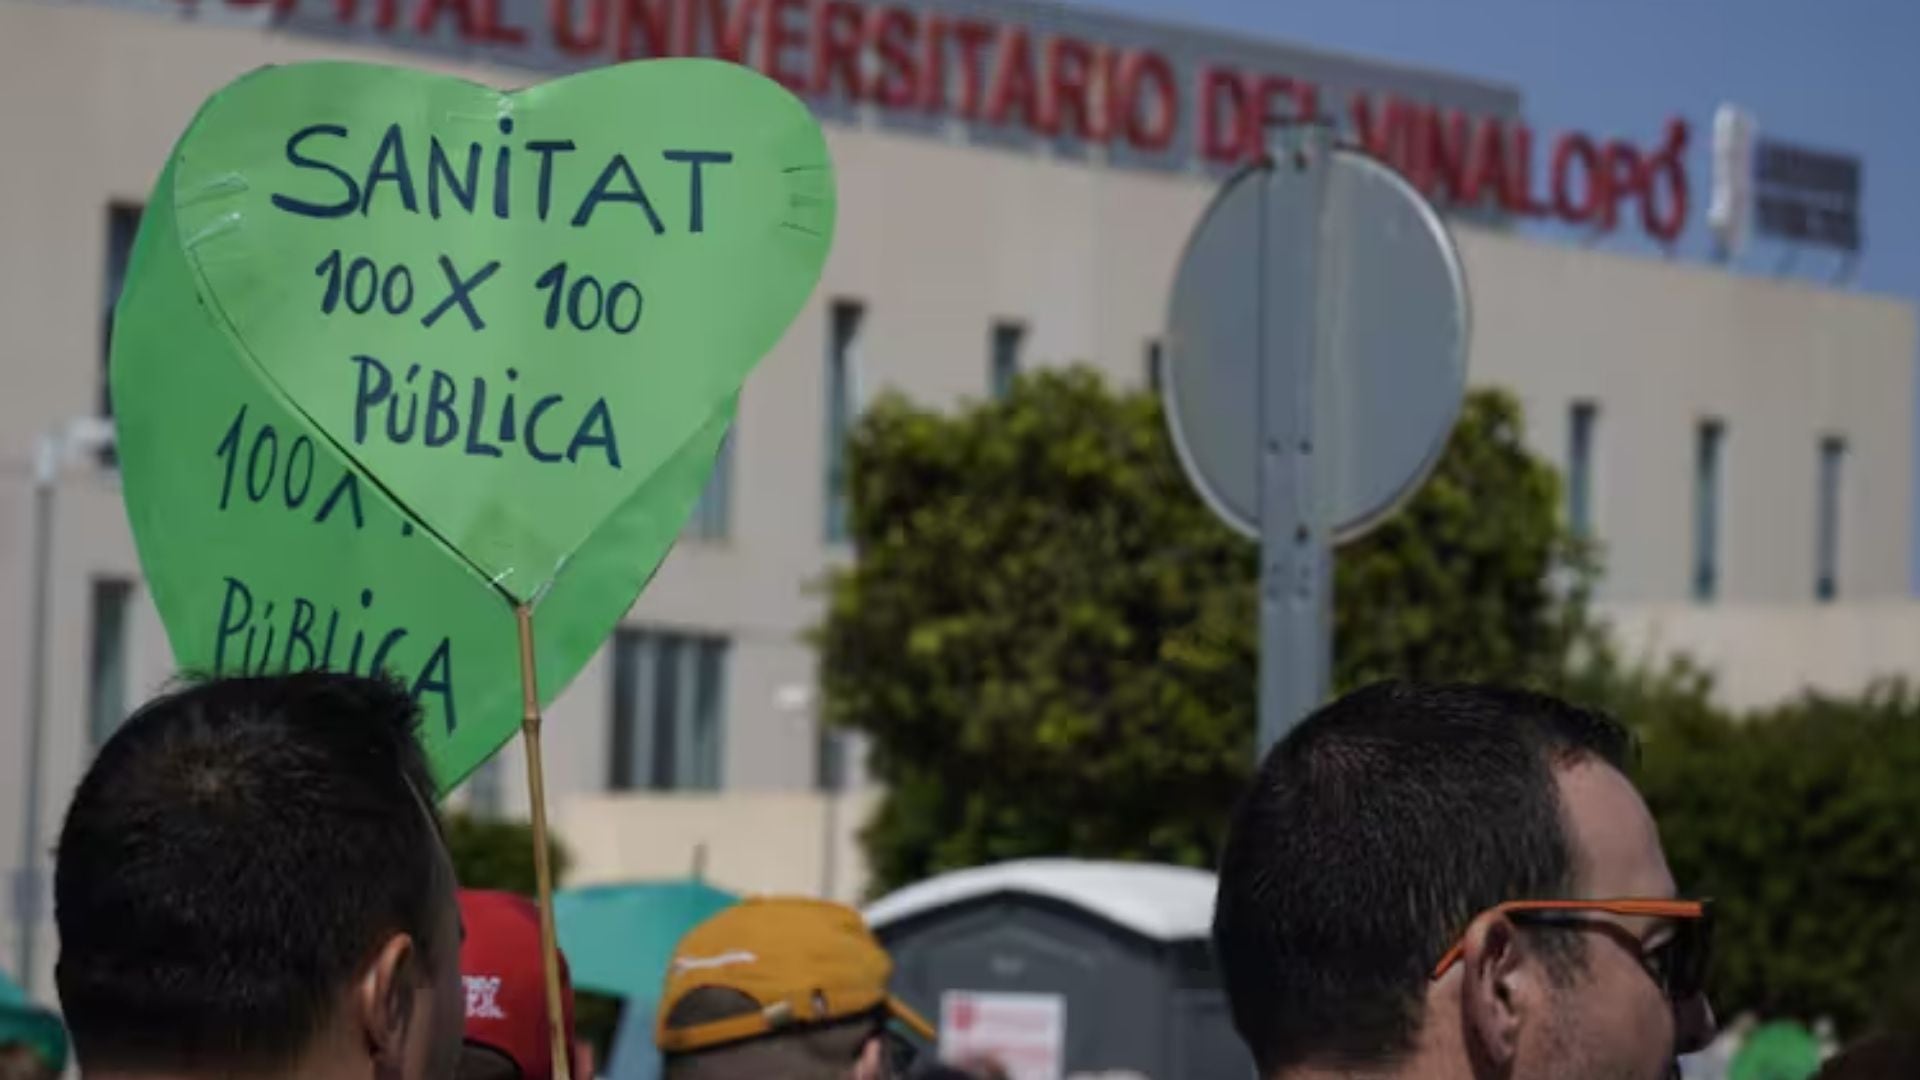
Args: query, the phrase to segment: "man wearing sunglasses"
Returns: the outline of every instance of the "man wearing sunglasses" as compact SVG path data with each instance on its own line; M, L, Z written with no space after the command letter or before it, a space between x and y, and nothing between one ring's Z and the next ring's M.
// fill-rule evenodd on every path
M913 1010L887 991L893 963L857 911L840 904L804 898L752 898L721 911L689 932L675 949L657 1015L656 1041L663 1054L663 1080L903 1080L918 1052L907 1034L931 1042L935 1030Z
M1214 929L1215 947L1235 1023L1266 1080L1388 1080L1661 1080L1675 1074L1675 1056L1705 1047L1715 1032L1704 990L1710 910L1705 902L1678 899L1651 814L1626 775L1631 737L1612 719L1545 696L1490 687L1381 684L1348 695L1305 720L1267 756L1233 820L1222 864Z

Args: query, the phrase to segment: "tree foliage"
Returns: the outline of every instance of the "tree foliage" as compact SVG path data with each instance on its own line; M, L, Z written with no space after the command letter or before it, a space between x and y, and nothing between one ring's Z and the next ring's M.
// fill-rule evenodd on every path
M458 882L464 888L503 890L534 897L537 887L531 827L528 823L477 818L463 813L452 813L443 818L443 830ZM557 837L550 837L550 852L556 889L564 879L570 860L569 853Z
M891 397L876 404L854 435L851 453L853 532L860 560L831 580L828 618L819 635L829 719L872 736L874 769L889 793L866 840L880 888L955 867L1045 852L1211 864L1233 795L1249 771L1255 714L1257 550L1203 507L1176 461L1155 396L1110 391L1093 372L1073 370L1023 377L1008 397L945 416ZM1579 553L1558 523L1555 475L1524 450L1518 405L1503 393L1474 393L1434 476L1398 517L1341 553L1336 572L1336 683L1345 686L1387 674L1536 680L1562 663L1579 620L1577 602L1552 582L1578 579Z
M1810 696L1740 719L1669 697L1673 707L1627 714L1641 734L1644 752L1637 779L1658 819L1670 863L1683 888L1715 898L1720 909L1714 991L1720 1006L1809 1020L1829 1016L1851 1031L1874 1019L1911 1031L1920 1017L1914 992L1920 989L1920 775L1920 697L1903 684L1877 686L1855 701Z
M1008 399L940 415L890 397L869 413L852 443L853 525L860 561L831 579L828 617L818 636L829 720L869 734L887 797L865 840L880 890L951 868L1024 855L1063 854L1210 865L1251 758L1256 670L1255 548L1220 525L1194 496L1171 451L1155 398L1108 391L1094 374L1071 370L1023 378ZM1722 1012L1833 1019L1850 1031L1874 1020L1909 1030L1920 1020L1920 758L1920 692L1884 685L1856 702L1810 697L1742 718L1715 707L1708 676L1681 657L1650 663L1623 661L1583 602L1594 561L1560 523L1555 472L1525 449L1518 405L1504 393L1474 392L1434 474L1401 512L1338 554L1334 681L1341 690L1381 677L1500 680L1541 686L1622 717L1641 737L1638 781L1657 817L1681 888L1720 902L1715 998Z
M1558 474L1526 448L1519 402L1501 390L1471 392L1442 457L1433 472L1403 508L1336 555L1335 656L1336 689L1350 689L1385 678L1433 681L1496 679L1512 683L1547 684L1561 677L1574 653L1591 635L1585 600L1593 565L1589 550L1562 524Z
M873 736L872 766L889 790L867 842L879 884L892 886L948 867L1063 850L1196 864L1210 859L1218 842L1220 799L1246 775L1256 657L1250 635L1254 549L1215 521L1194 499L1165 439L1156 402L1144 395L1113 396L1091 374L1076 372L1023 379L1009 399L949 418L886 398L868 412L851 446L852 530L861 558L832 582L829 617L820 637L829 718Z

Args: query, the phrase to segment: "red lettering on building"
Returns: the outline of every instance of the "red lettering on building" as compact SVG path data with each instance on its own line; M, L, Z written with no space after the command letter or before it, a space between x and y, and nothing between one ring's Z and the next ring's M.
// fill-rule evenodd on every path
M1178 92L1172 67L1164 57L1154 52L1135 52L1127 55L1120 65L1116 96L1121 129L1135 149L1151 152L1163 151L1170 146L1179 117Z
M1265 155L1269 133L1276 127L1319 119L1318 88L1312 82L1274 74L1256 76L1221 67L1202 68L1199 84L1201 118L1200 153L1206 159L1224 164L1258 160Z
M1662 145L1646 162L1642 200L1642 222L1645 230L1669 245L1678 239L1685 227L1689 204L1689 189L1683 157L1689 134L1688 126L1684 120L1676 118L1669 121ZM1659 209L1660 190L1664 187L1669 200L1668 212L1663 215Z
M1269 75L1260 79L1257 90L1253 93L1251 103L1257 110L1261 125L1310 122L1318 119L1318 90L1313 83L1284 76Z
M706 54L715 58L735 63L747 62L749 39L753 21L764 0L705 0L692 0L704 10L706 35L704 44L695 47L706 49Z
M1466 206L1477 206L1489 195L1502 206L1507 205L1511 183L1508 173L1508 155L1504 128L1498 118L1481 118L1476 126L1468 152L1459 199Z
M1034 27L866 0L545 0L545 16L535 27L510 23L506 0L308 0L331 10L337 23L387 33L402 26L421 37L451 34L468 43L509 50L545 46L578 62L701 55L754 66L797 93L1024 128L1038 135L1126 145L1145 154L1189 153L1205 162L1229 166L1263 156L1274 126L1321 119L1319 86L1283 73L1248 71L1224 63L1199 66L1185 86L1168 57L1156 50L1108 45ZM1361 92L1348 101L1347 130L1359 147L1395 168L1418 190L1447 207L1494 207L1515 215L1555 218L1608 231L1628 219L1637 200L1639 224L1650 236L1671 243L1684 231L1690 195L1684 164L1687 126L1675 119L1655 147L1564 133L1539 162L1529 126L1496 116L1477 116L1396 95ZM223 0L228 7L296 13L302 0Z
M1670 122L1664 143L1650 154L1619 138L1599 145L1578 132L1562 135L1552 147L1544 193L1534 184L1533 133L1525 124L1507 125L1492 116L1469 121L1462 113L1409 102L1389 94L1377 99L1358 93L1351 103L1352 126L1361 148L1395 168L1423 193L1445 205L1470 208L1492 203L1513 214L1552 217L1604 231L1614 229L1624 215L1621 203L1638 199L1642 227L1652 236L1670 244L1684 231L1689 193L1682 161L1688 131L1683 120Z
M997 58L988 94L987 121L1002 125L1015 116L1029 130L1051 135L1055 124L1050 110L1041 108L1038 85L1034 78L1032 50L1026 31L1016 27L1007 32L998 43Z
M1206 67L1201 73L1199 106L1201 111L1201 154L1214 162L1231 163L1245 156L1249 143L1257 140L1249 134L1248 92L1239 73L1228 68Z
M860 70L861 54L864 49L866 9L850 0L826 0L816 6L813 32L812 89L815 94L831 96L838 86L849 100L860 101L867 97L865 84Z
M1426 163L1424 128L1411 105L1394 95L1387 95L1377 113L1373 102L1365 93L1355 93L1350 104L1351 125L1359 147L1372 156L1394 166L1418 189L1426 191L1431 179Z
M1606 142L1600 149L1600 173L1604 181L1603 189L1606 193L1599 211L1600 228L1610 230L1616 226L1619 214L1619 202L1624 198L1636 196L1645 190L1643 168L1639 151L1630 143L1618 139Z
M1100 143L1110 143L1121 128L1117 95L1119 62L1121 51L1112 47L1101 45L1095 47L1093 83L1090 99L1092 116L1093 138Z
M456 33L464 40L473 40L475 36L475 19L469 5L472 0L420 0L413 24L415 32L424 36L432 34L444 15L450 12L454 16Z
M803 15L807 0L763 0L765 17L761 40L762 47L760 71L795 93L806 93L807 80L804 74L786 67L793 46L804 46L807 40L804 30L796 30L793 15Z
M1056 37L1049 41L1047 47L1046 68L1049 73L1046 108L1052 122L1050 131L1062 131L1089 140L1095 137L1093 86L1095 67L1094 49L1087 43L1076 38Z
M1583 222L1598 213L1600 207L1608 198L1605 175L1600 171L1597 151L1586 136L1578 134L1562 135L1556 142L1552 153L1551 176L1552 204L1557 215L1570 222ZM1573 176L1576 165L1581 175L1577 182Z
M669 57L677 54L673 38L678 21L675 17L677 4L675 0L613 0L619 5L615 36L616 44L615 54L618 59L626 60L644 57ZM637 45L636 30L639 38L644 40L644 48Z
M869 19L872 46L879 62L879 73L872 88L874 97L884 108L907 108L916 102L919 92L919 76L917 54L912 44L918 30L917 19L911 10L891 5L882 11L877 19Z
M478 15L478 34L481 40L491 44L518 46L527 43L527 28L506 23L500 10L501 0L480 0Z
M1428 197L1456 204L1470 201L1465 198L1469 134L1468 118L1462 111L1426 109L1420 113L1425 131L1432 187L1424 189Z
M549 0L549 26L551 36L557 49L566 54L577 57L587 56L605 50L608 21L608 0L584 0L587 13L584 32L574 20L581 0Z
M927 31L924 37L921 71L920 102L922 110L932 113L943 112L946 106L946 81L945 49L948 25L939 15L933 15L928 18Z
M991 43L997 32L996 25L971 19L962 19L951 25L951 35L958 42L962 69L962 88L959 112L964 119L973 120L979 119L983 95L983 81L980 59L980 49Z
M1550 212L1550 206L1534 197L1532 133L1526 125L1517 125L1509 135L1512 146L1509 184L1503 198L1503 205L1509 212L1523 215L1542 216Z

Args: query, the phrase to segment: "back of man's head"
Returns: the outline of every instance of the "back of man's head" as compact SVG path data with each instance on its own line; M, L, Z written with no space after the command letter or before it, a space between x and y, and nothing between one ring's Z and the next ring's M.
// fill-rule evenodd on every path
M664 1057L662 1080L851 1080L867 1045L879 1035L884 1019L876 1014L848 1020L795 1027L690 1053L670 1053ZM756 1016L762 1011L756 1000L739 991L707 986L690 992L666 1015L665 1022L670 1028L679 1029Z
M1427 687L1380 683L1326 706L1293 730L1266 758L1233 821L1222 864L1214 929L1216 949L1235 1024L1265 1076L1302 1063L1369 1067L1395 1061L1413 1048L1431 967L1477 912L1511 897L1563 895L1574 870L1554 775L1555 766L1591 757L1622 768L1630 752L1630 738L1615 721L1542 695L1478 686Z
M840 904L806 898L757 896L722 910L688 932L677 945L663 988L656 1022L656 1042L665 1055L665 1080L867 1080L894 1075L892 1051L906 1048L893 1032L896 1024L930 1041L935 1031L916 1011L888 993L894 964L857 911Z
M377 951L401 934L411 937L410 971L456 965L450 874L426 800L433 789L414 731L419 715L406 693L382 681L319 673L204 682L152 701L105 744L73 797L60 839L55 888L61 947L56 980L78 1060L87 1072L261 1074L286 1070L301 1058Z
M1879 1033L1850 1045L1823 1065L1813 1080L1907 1080L1920 1075L1920 1032Z

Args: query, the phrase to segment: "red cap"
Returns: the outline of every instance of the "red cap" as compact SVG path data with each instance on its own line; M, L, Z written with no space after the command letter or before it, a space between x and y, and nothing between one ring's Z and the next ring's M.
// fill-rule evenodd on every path
M525 898L508 892L463 889L457 894L465 933L460 959L465 995L465 1041L495 1050L515 1062L524 1080L550 1080L553 1074L537 907ZM564 955L560 956L560 966L569 1060L573 1051L573 994Z

